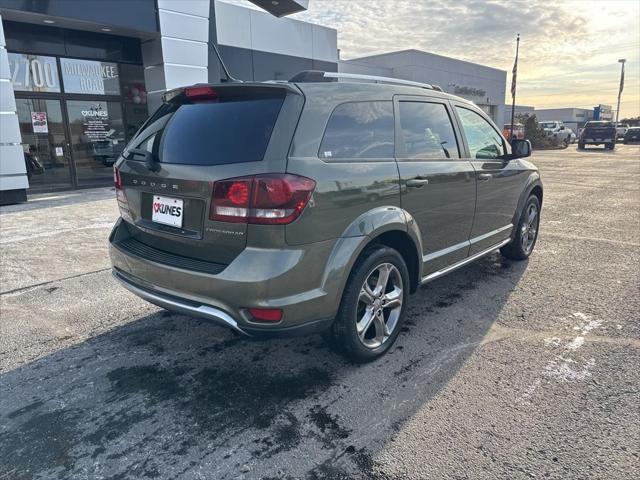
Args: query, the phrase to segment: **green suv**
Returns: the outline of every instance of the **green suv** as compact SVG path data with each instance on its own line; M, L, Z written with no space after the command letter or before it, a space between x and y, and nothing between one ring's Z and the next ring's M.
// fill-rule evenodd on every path
M515 140L509 146L489 117L472 103L425 84L376 77L309 71L297 75L288 82L234 83L196 85L167 92L163 104L134 137L115 164L115 184L121 215L109 237L114 276L133 293L166 309L205 318L250 336L283 335L322 332L354 360L364 362L380 356L395 342L404 321L409 294L422 285L499 248L506 257L521 260L531 255L537 236L543 192L537 167L525 160L532 148L527 140Z

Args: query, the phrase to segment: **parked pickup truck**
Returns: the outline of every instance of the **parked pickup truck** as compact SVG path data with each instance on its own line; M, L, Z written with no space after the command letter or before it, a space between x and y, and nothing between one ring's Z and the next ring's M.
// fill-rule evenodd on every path
M546 122L541 122L540 125L544 130L547 136L557 139L558 143L564 143L565 145L569 145L573 133L572 130L564 126L562 121L550 121Z
M615 148L616 134L616 128L614 123L610 121L588 121L581 133L578 143L578 149L584 149L586 145L604 145L606 149L612 150Z

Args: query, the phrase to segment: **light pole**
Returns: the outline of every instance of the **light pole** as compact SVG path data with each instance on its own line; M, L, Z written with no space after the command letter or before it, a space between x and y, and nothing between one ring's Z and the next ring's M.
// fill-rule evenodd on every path
M623 90L624 84L624 67L626 60L627 59L619 59L618 62L622 64L620 81L616 113L616 128L618 125L619 115L621 96Z

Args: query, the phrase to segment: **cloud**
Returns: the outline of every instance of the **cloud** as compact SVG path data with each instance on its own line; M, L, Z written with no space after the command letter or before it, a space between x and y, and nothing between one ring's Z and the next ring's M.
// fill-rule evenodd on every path
M574 100L583 104L610 103L615 100L619 78L618 58L628 58L624 108L631 114L640 115L640 1L592 1L586 0L555 2L544 0L458 0L454 1L400 0L310 0L309 10L292 17L337 29L341 58L346 59L405 49L418 49L510 71L513 64L516 34L521 33L521 52L519 66L519 97L525 102L549 106L571 106ZM237 0L233 3L248 3Z

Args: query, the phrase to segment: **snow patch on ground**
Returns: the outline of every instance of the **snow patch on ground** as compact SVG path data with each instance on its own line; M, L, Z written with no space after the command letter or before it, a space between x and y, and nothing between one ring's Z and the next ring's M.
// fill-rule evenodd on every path
M593 358L576 360L571 356L583 346L585 342L585 338L588 333L601 326L603 321L591 319L591 317L581 312L573 312L571 316L581 322L574 326L572 330L579 331L579 335L569 342L564 347L564 351L554 359L548 362L544 369L544 375L554 377L563 381L572 381L581 380L591 375L591 370L595 365L595 361Z
M565 343L560 337L548 337L544 339L545 346L562 349L560 353L546 363L542 371L542 376L566 382L580 381L592 375L592 370L596 363L594 358L588 358L580 357L577 353L585 343L588 334L602 325L604 321L592 319L589 315L580 312L573 312L571 316L573 320L579 322L571 328L579 334L570 341ZM518 403L526 404L542 383L542 378L537 378L529 385L518 399Z

